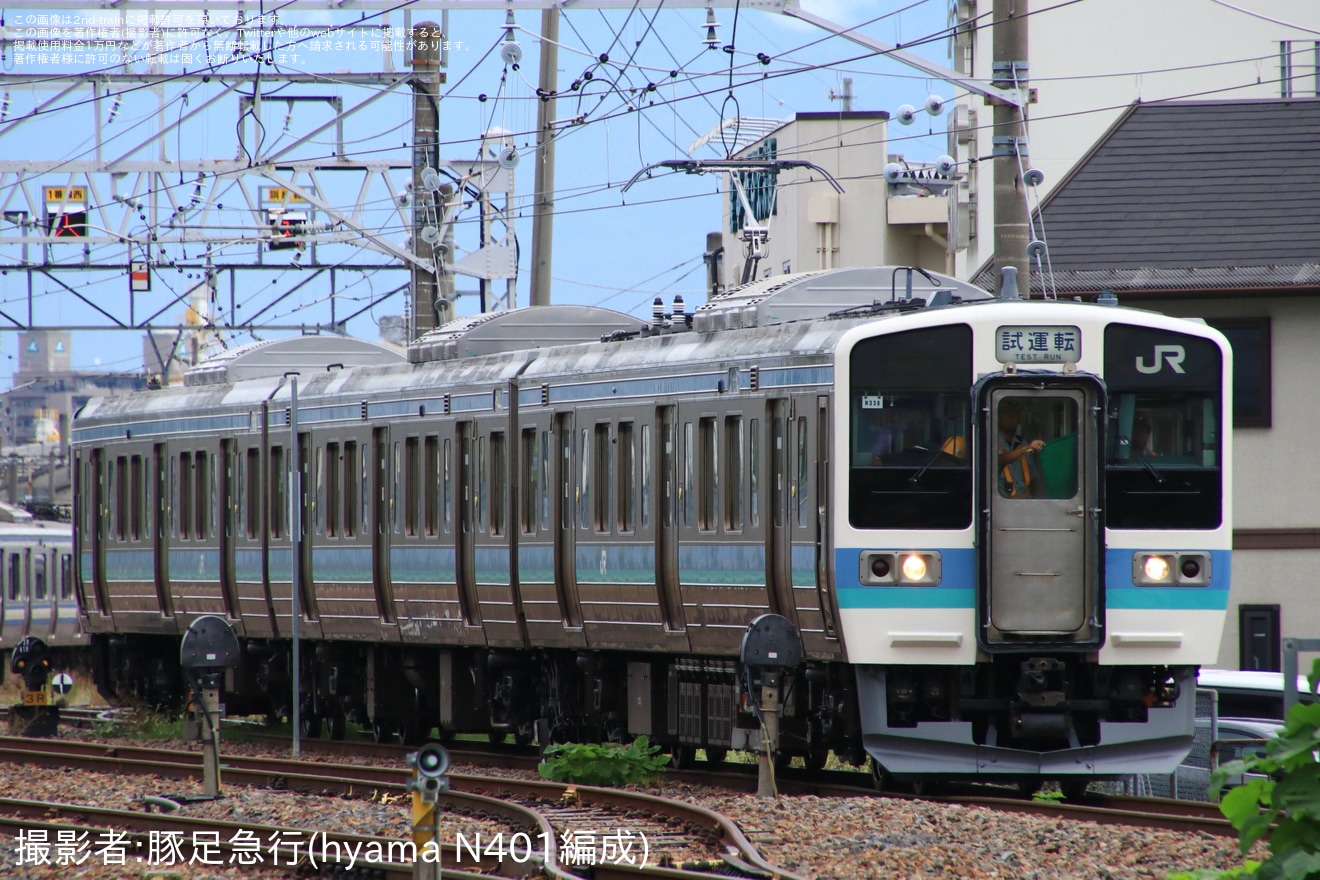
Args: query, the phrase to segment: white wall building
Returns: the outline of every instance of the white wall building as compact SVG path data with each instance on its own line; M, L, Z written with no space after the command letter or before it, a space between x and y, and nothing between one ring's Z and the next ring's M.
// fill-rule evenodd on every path
M1046 176L1039 195L1046 195L1135 101L1309 97L1320 95L1320 4L1312 0L1124 0L1087 0L1083 3L1057 4L1036 0L1028 5L1029 85L1037 99L1028 109L1029 167L1039 168ZM957 276L967 277L993 256L992 168L989 161L969 165L961 199L969 203L972 225L969 246L958 254ZM955 14L965 28L954 41L953 64L961 72L985 81L992 77L992 0L954 0ZM962 109L949 119L951 130L961 123L975 132L963 142L951 131L950 151L960 162L992 155L991 108L976 96L959 98Z

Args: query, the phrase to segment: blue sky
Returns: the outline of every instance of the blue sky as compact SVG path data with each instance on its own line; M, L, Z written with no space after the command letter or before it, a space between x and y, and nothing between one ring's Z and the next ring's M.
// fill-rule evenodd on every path
M699 10L579 11L565 13L560 27L560 88L563 93L590 68L597 73L582 102L561 95L556 114L561 119L584 113L588 122L564 129L558 147L553 299L646 314L657 291L682 292L690 305L703 302L701 258L706 233L720 229L722 199L717 176L664 175L638 184L624 196L618 187L646 164L685 156L689 145L731 112L727 53L703 50L705 13ZM743 116L786 118L797 112L839 109L828 95L841 91L844 76L854 79L854 109L894 111L903 103L919 106L932 91L951 100L954 88L884 58L864 58L864 49L776 13L738 11L733 95ZM539 12L520 12L516 17L524 57L518 71L505 68L494 51L477 63L503 35L504 13L451 12L450 37L464 46L452 51L440 109L444 158L471 158L480 132L495 125L517 133L519 204L525 207L533 182L531 145L535 116ZM66 110L29 122L23 139L0 139L0 159L74 158L85 154L95 113L121 146L144 139L155 116L155 99L141 93L124 97L109 124L113 101ZM886 42L913 42L941 32L949 20L946 0L911 3L805 0L803 8L850 25ZM388 97L352 119L346 134L350 158L404 158L411 100ZM170 158L234 158L237 102L228 98L184 127L165 147ZM140 332L87 330L74 336L75 367L132 370L140 368ZM186 286L201 260L195 246L169 249L151 296L141 298L137 314L150 313ZM911 128L892 126L889 150L923 161L945 152L944 119L921 116ZM94 309L38 276L37 321L93 324L100 320ZM121 275L64 273L61 278L110 310L127 314L127 285ZM380 53L306 52L286 70L366 72L380 68ZM277 131L285 105L271 98L268 137L289 138L326 121L314 108L294 104L287 131ZM328 315L324 293L312 283L280 308L285 321ZM527 304L531 210L521 210L515 227L521 246L518 304ZM21 118L52 92L6 86L8 119ZM197 84L184 102L182 88L167 88L168 114L183 115L213 94L217 86ZM340 312L355 309L369 291L401 284L405 274L382 275L345 293ZM349 22L359 14L287 14L279 24L311 28ZM349 325L353 335L376 338L375 316L403 313L398 296ZM0 276L0 302L17 309L27 289L24 272ZM95 68L51 62L15 65L12 57L3 71L55 74ZM626 112L627 85L657 84L638 112ZM475 213L467 211L456 226L460 248L475 246ZM947 40L935 40L912 50L947 66ZM281 270L244 282L255 287L293 284L281 262ZM721 44L733 41L734 9L719 9ZM355 250L341 244L321 251L322 261L350 260ZM41 10L7 8L8 24L21 26ZM0 333L6 366L17 351L17 333ZM460 316L478 311L475 297L459 299ZM382 230L402 245L405 232L383 225ZM301 156L316 157L325 145L307 145ZM326 193L349 205L356 192ZM349 106L364 94L341 88ZM227 251L235 260L251 250L240 245ZM611 64L601 67L592 56L608 52ZM249 62L230 65L226 71L252 71ZM458 288L475 288L475 280L458 278ZM439 14L414 11L413 22ZM755 61L758 52L771 58L766 66ZM241 334L230 341L240 345L252 338ZM17 255L0 248L0 261ZM389 23L403 25L397 11Z

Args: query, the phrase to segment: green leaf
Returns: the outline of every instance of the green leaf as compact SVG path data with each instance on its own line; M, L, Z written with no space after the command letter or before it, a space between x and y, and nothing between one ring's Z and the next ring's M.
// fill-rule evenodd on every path
M1263 779L1252 779L1226 793L1220 803L1220 811L1239 831L1245 822L1254 816L1259 815L1261 805L1269 803L1269 795L1273 785L1272 781Z

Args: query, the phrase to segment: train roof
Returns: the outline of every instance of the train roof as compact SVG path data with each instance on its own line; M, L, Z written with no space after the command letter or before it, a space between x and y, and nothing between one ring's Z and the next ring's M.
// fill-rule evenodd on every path
M210 357L187 372L184 378L185 386L229 384L251 379L325 370L334 365L341 367L400 364L407 359L402 349L389 343L332 335L314 335L259 341L224 351Z

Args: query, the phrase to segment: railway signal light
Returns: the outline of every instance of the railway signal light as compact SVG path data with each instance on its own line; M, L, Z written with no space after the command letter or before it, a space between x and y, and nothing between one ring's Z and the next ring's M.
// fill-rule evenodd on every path
M293 212L278 210L267 210L267 216L271 239L269 246L271 250L294 248L303 249L304 243L301 238L307 232L307 215L303 212Z

